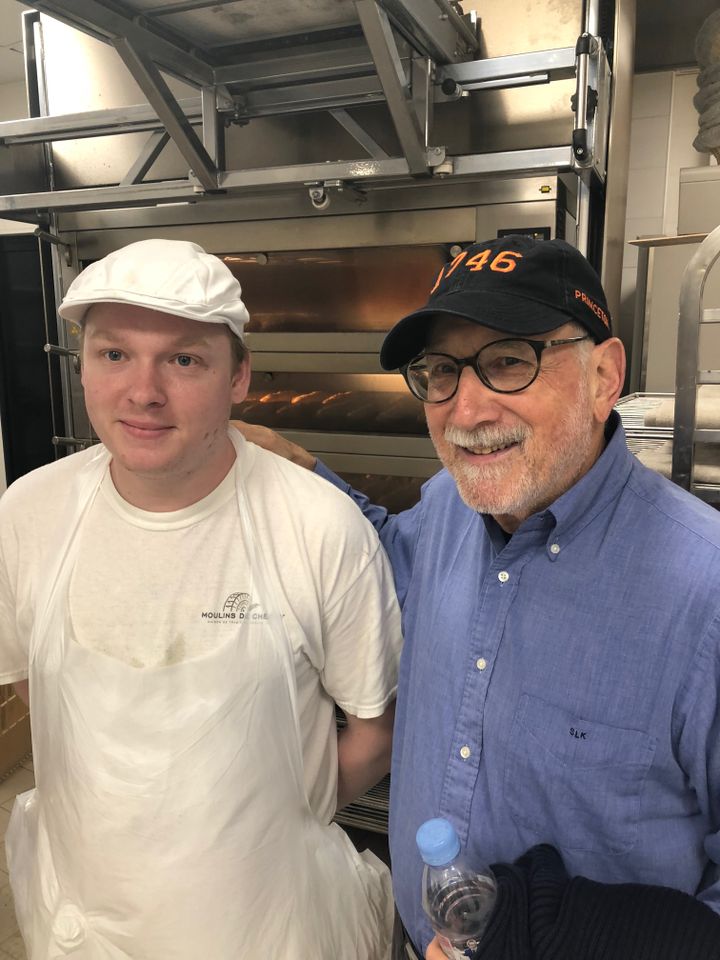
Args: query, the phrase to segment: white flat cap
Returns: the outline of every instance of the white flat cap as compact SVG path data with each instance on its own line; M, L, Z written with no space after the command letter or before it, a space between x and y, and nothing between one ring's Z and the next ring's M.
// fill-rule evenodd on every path
M242 300L240 284L228 268L218 257L208 254L198 245L187 241L151 239L133 243L88 266L71 284L58 310L63 319L81 324L88 309L99 302L129 304L198 321L224 324L242 340L249 314Z

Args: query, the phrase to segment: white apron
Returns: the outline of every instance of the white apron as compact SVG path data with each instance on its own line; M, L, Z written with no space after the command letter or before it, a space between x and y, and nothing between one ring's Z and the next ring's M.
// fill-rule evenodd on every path
M238 456L235 468L238 507L253 579L252 592L269 616L262 625L239 622L235 634L209 655L166 667L138 669L79 645L73 638L68 613L69 584L78 549L78 533L110 463L110 456L102 446L78 476L74 512L64 519L48 567L38 580L36 622L30 648L30 684L36 789L17 797L7 836L8 863L19 923L31 960L196 960L386 960L390 951L392 904L388 870L374 857L359 856L339 826L317 821L305 794L292 650L278 610L276 582L264 563L247 506L240 462L241 443L233 437Z

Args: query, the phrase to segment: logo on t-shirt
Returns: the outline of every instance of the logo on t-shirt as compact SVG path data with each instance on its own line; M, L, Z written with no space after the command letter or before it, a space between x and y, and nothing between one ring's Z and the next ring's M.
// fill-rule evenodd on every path
M260 604L252 602L251 594L244 592L236 592L229 595L225 601L221 610L201 612L201 619L211 621L237 623L244 621L254 622L267 620L267 614L262 611Z

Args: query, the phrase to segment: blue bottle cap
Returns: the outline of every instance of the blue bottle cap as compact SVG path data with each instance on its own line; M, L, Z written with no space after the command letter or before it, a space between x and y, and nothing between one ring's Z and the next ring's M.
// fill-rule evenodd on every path
M436 818L424 822L419 828L416 834L416 842L423 860L427 864L431 866L444 866L456 858L460 850L460 842L454 827L450 822L442 818Z

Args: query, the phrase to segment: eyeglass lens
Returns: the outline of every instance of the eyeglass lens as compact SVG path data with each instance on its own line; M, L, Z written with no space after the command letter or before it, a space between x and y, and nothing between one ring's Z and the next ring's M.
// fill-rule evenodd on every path
M532 382L537 372L539 360L533 348L526 341L509 339L492 343L481 349L474 359L474 365L479 375L494 388L501 392L510 392L522 389ZM408 382L415 395L426 402L440 402L452 396L456 390L460 374L465 364L451 357L440 354L427 354L412 362L407 369Z

